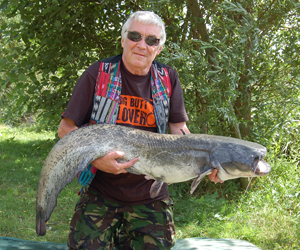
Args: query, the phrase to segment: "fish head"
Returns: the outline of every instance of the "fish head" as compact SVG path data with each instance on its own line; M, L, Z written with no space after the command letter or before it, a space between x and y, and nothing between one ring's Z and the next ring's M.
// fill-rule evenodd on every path
M263 159L267 152L266 148L259 144L237 139L232 141L232 142L221 146L213 153L212 158L212 163L213 167L218 169L218 176L222 181L243 177L255 177L262 176L268 174L271 170L270 165L265 161Z

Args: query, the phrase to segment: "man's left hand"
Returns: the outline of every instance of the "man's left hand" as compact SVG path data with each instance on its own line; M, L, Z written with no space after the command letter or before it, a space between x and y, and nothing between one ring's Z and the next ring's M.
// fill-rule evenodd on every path
M221 181L218 176L217 173L218 170L216 169L214 169L212 173L209 175L208 176L210 180L211 181L215 183L215 184L218 183L224 183L224 181Z

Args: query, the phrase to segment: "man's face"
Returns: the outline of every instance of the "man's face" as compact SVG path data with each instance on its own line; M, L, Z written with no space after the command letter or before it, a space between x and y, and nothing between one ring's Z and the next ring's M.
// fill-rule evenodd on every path
M123 54L122 58L126 68L129 71L133 74L139 75L143 75L147 74L155 57L160 53L162 47L156 46L151 46L147 45L144 38L149 36L153 36L160 39L161 29L158 27L151 25L145 25L138 22L133 21L127 31L137 32L143 36L141 40L137 42L131 41L127 36L128 32L125 33L126 39L122 38L121 42L123 49Z

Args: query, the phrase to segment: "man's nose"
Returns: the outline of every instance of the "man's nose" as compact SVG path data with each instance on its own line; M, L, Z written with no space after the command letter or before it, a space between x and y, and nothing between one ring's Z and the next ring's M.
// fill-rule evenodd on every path
M146 48L147 46L146 41L145 43L145 38L143 38L138 42L138 46L142 48Z

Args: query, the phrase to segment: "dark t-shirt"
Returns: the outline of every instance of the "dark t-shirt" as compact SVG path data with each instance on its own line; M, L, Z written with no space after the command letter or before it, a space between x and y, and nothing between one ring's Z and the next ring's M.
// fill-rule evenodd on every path
M145 130L153 132L157 132L153 110L153 104L151 94L150 72L144 76L139 76L131 74L121 63L121 69L122 85L120 105L117 121L117 124ZM155 200L159 200L168 197L168 193L167 184L164 184L158 196L154 200L150 196L150 188L154 180L146 180L144 175L125 174L113 175L98 170L95 177L90 186L90 188L109 200L125 204L133 204L133 205L150 203ZM96 62L89 67L82 75L75 86L66 110L63 116L72 120L80 127L84 124L89 122L93 104L93 100L96 80L98 72L100 66L100 62ZM165 65L170 77L172 92L170 100L170 109L169 122L174 123L184 122L188 120L184 105L183 95L177 72L170 67Z

